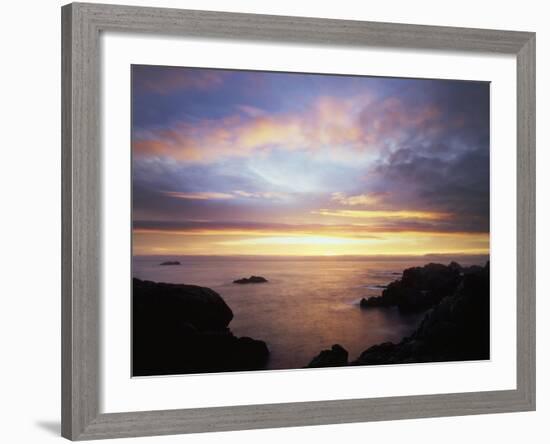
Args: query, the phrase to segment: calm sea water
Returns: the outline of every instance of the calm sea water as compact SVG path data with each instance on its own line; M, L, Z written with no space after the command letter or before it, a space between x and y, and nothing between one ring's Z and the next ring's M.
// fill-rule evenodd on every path
M141 257L133 258L133 275L138 278L161 282L193 284L211 288L220 294L233 311L234 317L229 326L235 335L265 340L270 350L268 369L287 369L304 367L322 350L338 343L348 350L350 359L354 359L369 346L388 341L398 341L413 332L425 313L403 315L393 308L360 309L359 302L361 298L380 294L384 285L398 278L405 268L430 262L448 263L453 259L464 265L484 264L488 257L403 257L392 259L346 257L335 258L325 257L309 258L169 256ZM234 279L258 274L268 279L270 283L241 285L233 284ZM160 266L163 260L179 260L181 266Z

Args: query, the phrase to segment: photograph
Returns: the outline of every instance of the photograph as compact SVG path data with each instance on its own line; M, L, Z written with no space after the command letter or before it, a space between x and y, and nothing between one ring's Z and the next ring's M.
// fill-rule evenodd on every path
M132 65L132 376L138 376L477 360L490 359L489 224L490 140L490 82L375 77Z

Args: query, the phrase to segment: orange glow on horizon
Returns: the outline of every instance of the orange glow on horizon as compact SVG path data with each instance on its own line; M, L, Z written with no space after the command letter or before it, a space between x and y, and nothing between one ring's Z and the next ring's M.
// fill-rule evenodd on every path
M450 218L452 215L448 213L404 210L335 210L321 209L313 213L325 216L330 216L367 219L383 218L392 219L390 218L399 219L413 219L436 220L442 220Z
M358 236L351 233L293 233L272 231L260 234L256 232L212 230L207 234L199 232L180 232L135 230L133 238L133 254L138 255L171 254L176 255L271 255L285 256L392 255L461 254L489 254L489 233L401 232L378 233L374 236Z

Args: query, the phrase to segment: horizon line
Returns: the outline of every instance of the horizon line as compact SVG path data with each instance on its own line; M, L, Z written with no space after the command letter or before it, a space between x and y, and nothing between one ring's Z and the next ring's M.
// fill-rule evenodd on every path
M394 254L390 253L384 254L203 254L199 253L195 254L176 253L168 254L164 253L146 254L132 254L131 257L164 257L168 256L179 257L255 257L253 258L262 257L311 257L320 258L343 257L358 257L381 258L414 257L422 258L423 257L432 257L437 256L441 257L458 256L490 256L490 251L485 252L454 252L434 253L412 254Z

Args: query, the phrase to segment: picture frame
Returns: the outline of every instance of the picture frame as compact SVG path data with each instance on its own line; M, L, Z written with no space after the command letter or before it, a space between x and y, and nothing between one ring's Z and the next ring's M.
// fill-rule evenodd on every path
M535 410L535 70L535 33L308 18L79 3L62 7L62 436L72 440L79 440L313 425ZM365 47L402 48L512 55L516 57L517 79L517 385L515 390L508 390L305 402L114 413L100 413L100 258L101 249L100 210L101 163L100 152L100 33L106 31L156 34L256 41L317 44L344 47Z

